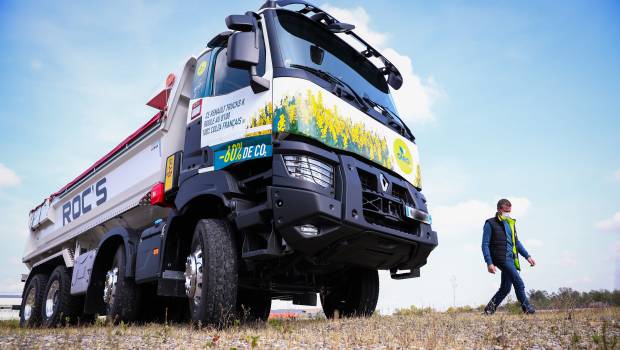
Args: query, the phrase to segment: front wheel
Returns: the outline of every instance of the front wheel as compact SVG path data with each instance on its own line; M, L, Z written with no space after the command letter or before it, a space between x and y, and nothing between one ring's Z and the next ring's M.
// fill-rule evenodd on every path
M126 259L124 246L120 245L116 251L110 268L106 273L104 286L103 297L106 308L106 315L107 321L113 323L135 321L139 315L139 289L133 280L125 276L126 266L127 261Z
M234 242L234 231L226 221L217 219L202 219L196 225L189 255L186 260L185 283L186 292L189 302L190 316L193 321L202 325L224 326L230 323L234 314L237 294L238 270L237 254Z
M320 295L323 310L327 318L333 318L337 312L341 317L352 317L356 316L367 317L371 316L375 310L379 293L379 282L378 271L374 270L360 269L355 269L348 272L343 280L340 284L325 289Z

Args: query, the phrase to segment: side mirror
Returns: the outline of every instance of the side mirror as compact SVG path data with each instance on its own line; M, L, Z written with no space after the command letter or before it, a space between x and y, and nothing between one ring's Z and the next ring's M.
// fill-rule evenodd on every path
M230 67L244 69L248 69L259 64L259 49L255 43L255 33L251 32L236 32L231 35L228 40L227 53L227 62Z
M258 76L257 69L259 62L260 53L258 33L255 30L247 32L236 32L230 35L227 46L227 63L230 67L249 70L251 86L254 93L267 91L270 87L270 81L262 77Z
M230 15L225 18L226 27L234 31L249 32L254 30L255 26L255 21L252 16L245 14L247 15Z

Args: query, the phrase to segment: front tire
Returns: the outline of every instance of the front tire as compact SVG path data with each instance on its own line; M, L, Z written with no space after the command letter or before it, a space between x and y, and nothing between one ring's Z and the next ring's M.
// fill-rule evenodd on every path
M71 281L71 275L66 267L62 266L58 266L53 271L46 285L44 297L42 301L41 316L42 325L45 327L54 327L75 322L81 313L83 305L81 298L70 295Z
M20 309L20 327L35 327L40 325L41 321L41 315L45 289L48 279L48 274L35 274L29 281L25 288Z
M126 322L130 322L136 320L139 315L139 290L135 282L125 276L126 266L127 261L126 259L124 246L120 245L116 251L110 269L106 272L105 279L103 297L106 310L106 314L107 322L113 323Z
M337 309L339 315L343 317L370 317L375 311L379 293L379 282L378 271L374 270L360 269L355 269L348 272L343 282L320 293L322 307L327 318L334 318Z
M236 249L234 241L234 231L226 221L217 219L204 219L198 221L195 228L189 255L186 260L185 283L186 291L189 301L190 316L193 321L202 325L226 326L231 322L235 310L237 293L238 273L238 265Z

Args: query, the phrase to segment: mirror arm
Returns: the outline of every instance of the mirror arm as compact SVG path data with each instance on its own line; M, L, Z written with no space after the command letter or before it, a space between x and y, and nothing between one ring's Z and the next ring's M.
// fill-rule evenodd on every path
M270 87L270 82L269 80L258 75L257 70L257 66L252 66L250 69L250 84L252 89L255 94L258 93L268 91ZM258 15L255 13L249 11L245 14L252 17L253 25L253 31L255 35L254 45L257 50L260 49L259 40L260 42L259 24L257 19Z
M249 71L250 77L250 84L252 89L255 94L258 93L268 91L270 87L270 82L269 80L258 75L256 66L252 66Z

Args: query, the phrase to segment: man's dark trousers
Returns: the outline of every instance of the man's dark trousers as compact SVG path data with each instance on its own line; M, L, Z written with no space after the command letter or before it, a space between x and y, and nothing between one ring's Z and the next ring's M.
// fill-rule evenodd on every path
M517 298L521 305L529 305L525 291L525 287L517 269L516 270L513 257L511 253L507 258L505 262L496 266L501 272L501 281L500 288L491 300L494 306L495 307L499 306L504 299L510 292L512 286L514 286Z

